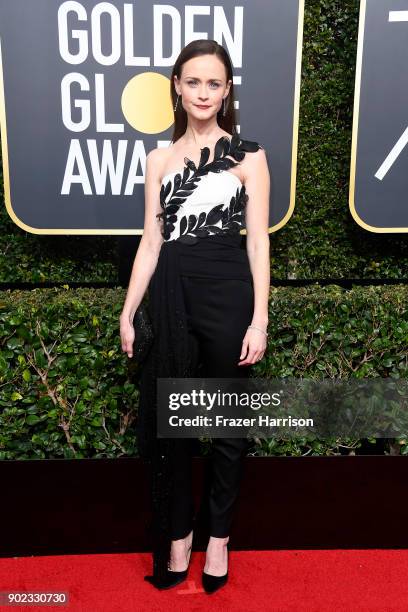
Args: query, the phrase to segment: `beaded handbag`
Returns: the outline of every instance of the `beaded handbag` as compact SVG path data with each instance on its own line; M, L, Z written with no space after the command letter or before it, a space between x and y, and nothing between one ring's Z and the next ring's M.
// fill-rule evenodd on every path
M133 320L133 325L135 333L135 337L133 345L133 360L139 364L141 364L147 357L153 343L154 335L152 322L145 302L142 302L136 310Z

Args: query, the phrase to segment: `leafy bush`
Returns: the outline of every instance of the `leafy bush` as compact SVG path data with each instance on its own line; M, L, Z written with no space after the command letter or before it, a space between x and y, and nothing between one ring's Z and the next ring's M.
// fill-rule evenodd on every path
M0 296L0 459L114 457L138 455L135 430L138 399L138 369L121 349L119 330L119 318L125 296L124 289L70 289L66 287L26 291L3 291ZM408 336L408 287L370 286L345 290L335 285L270 289L270 330L268 350L263 360L252 368L252 375L264 378L284 377L331 378L393 377L406 378L408 374L406 349ZM255 441L250 452L257 455L304 454L333 454L354 451L362 442L354 440L287 440L275 439ZM408 451L405 440L395 442L404 454ZM209 441L202 440L203 454Z

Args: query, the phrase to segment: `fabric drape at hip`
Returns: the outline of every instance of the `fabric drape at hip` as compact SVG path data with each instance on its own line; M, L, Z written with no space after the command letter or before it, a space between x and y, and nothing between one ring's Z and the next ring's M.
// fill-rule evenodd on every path
M149 297L148 306L154 331L154 341L141 372L137 431L139 454L150 463L150 473L152 513L151 530L153 538L153 576L149 578L153 583L162 581L166 574L171 545L170 530L170 513L173 482L171 463L175 440L167 438L157 438L157 377L191 377L190 365L191 361L188 350L188 337L179 266L178 253L174 248L166 248L165 242L161 249L156 269L149 286Z

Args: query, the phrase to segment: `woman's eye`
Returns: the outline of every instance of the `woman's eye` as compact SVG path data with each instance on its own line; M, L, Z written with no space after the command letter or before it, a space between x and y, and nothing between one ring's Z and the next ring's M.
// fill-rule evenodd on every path
M197 84L197 82L195 81L187 81L188 85L193 86ZM210 83L211 86L214 86L214 88L218 88L219 86L219 84L215 82Z

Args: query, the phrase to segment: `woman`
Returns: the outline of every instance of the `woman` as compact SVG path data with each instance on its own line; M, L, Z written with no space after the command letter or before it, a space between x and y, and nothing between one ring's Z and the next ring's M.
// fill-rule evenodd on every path
M194 512L191 488L191 439L156 438L156 377L243 377L248 376L250 366L262 359L267 345L268 301L270 276L268 223L270 178L265 152L257 143L241 139L236 130L231 60L223 47L213 40L195 40L182 50L174 66L171 77L171 94L174 106L175 124L171 147L150 151L146 162L144 231L136 256L120 321L122 348L131 358L134 339L133 316L149 287L149 309L156 338L141 370L138 432L140 455L149 459L151 467L153 523L155 539L153 554L153 575L144 577L158 588L170 588L185 579L192 547ZM228 575L228 541L234 503L238 493L243 457L247 449L247 439L218 439L212 441L212 480L208 503L210 534L202 580L206 592L213 592L226 583ZM245 226L247 233L246 250L242 248L240 231Z

